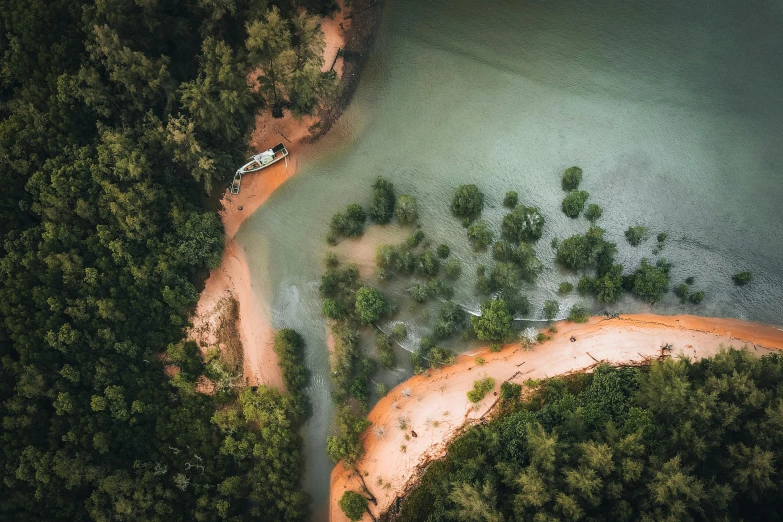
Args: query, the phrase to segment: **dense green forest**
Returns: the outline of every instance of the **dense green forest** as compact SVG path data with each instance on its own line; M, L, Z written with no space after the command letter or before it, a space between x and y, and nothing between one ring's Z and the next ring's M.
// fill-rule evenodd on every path
M490 423L472 428L451 444L446 458L431 465L412 492L382 520L487 522L516 521L764 521L781 520L783 479L780 470L783 448L783 358L776 354L759 358L749 352L730 349L694 364L682 359L669 359L645 369L599 366L593 374L526 383L529 391L521 401L521 386L503 382L500 414Z
M9 0L0 11L0 186L0 414L2 418L0 516L4 520L238 520L263 513L266 520L303 520L309 503L300 488L301 457L296 429L308 407L299 390L293 397L262 387L253 391L228 374L219 358L203 361L195 344L182 342L185 326L207 271L220 262L225 234L208 193L220 191L246 153L246 141L257 110L312 112L335 85L334 74L319 74L323 39L317 20L297 8L328 13L335 5L330 1L201 0L144 2L125 0L31 2ZM202 373L216 383L214 395L195 393L196 381ZM300 385L304 376L289 368L287 378ZM164 375L164 363L179 371L172 381ZM295 338L292 349L279 347L293 354L302 351ZM255 92L247 84L258 80Z

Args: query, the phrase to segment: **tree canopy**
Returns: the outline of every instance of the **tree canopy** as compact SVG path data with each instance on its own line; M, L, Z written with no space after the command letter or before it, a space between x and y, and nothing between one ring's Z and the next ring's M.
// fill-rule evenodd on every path
M458 187L452 200L451 209L455 216L472 219L478 216L482 211L484 203L484 194L480 191L476 185L471 184L467 185L462 185Z
M599 366L593 374L550 379L530 389L524 402L506 385L508 399L503 401L500 415L489 424L476 426L451 443L446 458L431 465L401 504L397 519L404 522L417 520L772 520L781 511L781 427L778 421L782 405L783 358L776 355L757 358L747 351L728 350L698 363L670 359L642 369Z

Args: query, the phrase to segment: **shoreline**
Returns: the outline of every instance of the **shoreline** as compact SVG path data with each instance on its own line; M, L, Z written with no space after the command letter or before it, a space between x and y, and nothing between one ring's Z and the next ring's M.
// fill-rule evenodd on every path
M405 495L430 463L444 455L450 442L460 433L490 413L498 399L491 393L474 407L467 399L466 394L474 380L487 376L495 378L494 392L498 392L501 383L507 381L522 383L528 379L538 379L590 370L602 361L612 364L641 364L660 357L664 343L672 344L671 356L683 355L695 361L713 355L723 346L745 347L761 355L783 350L783 329L734 319L699 317L687 315L665 316L650 314L636 314L610 319L595 316L583 325L561 321L555 324L558 330L550 339L526 352L517 344L506 345L500 353L490 353L486 347L469 355L460 355L454 365L431 371L429 376L421 375L414 376L397 386L378 402L367 417L373 424L361 436L366 453L357 466L379 504L369 506L376 518L385 513L397 498ZM330 522L348 521L338 504L345 490L361 491L361 482L338 462L332 473L329 505ZM402 416L408 425L405 431L398 428L398 421ZM482 367L476 364L477 354L486 359ZM385 432L380 438L374 430L380 426ZM405 438L412 429L418 436ZM376 486L378 478L384 483L384 487ZM362 520L371 520L366 513Z
M187 339L196 340L203 352L214 343L214 331L220 319L220 300L231 296L237 301L239 318L237 326L242 344L243 358L243 377L249 386L268 385L283 391L282 373L273 349L274 331L267 305L254 294L251 275L244 250L235 238L242 224L287 180L296 174L298 167L298 154L292 154L287 162L279 162L257 174L243 176L240 194L233 195L226 191L220 200L221 208L219 213L225 229L225 250L219 267L211 271L199 298ZM347 104L358 83L358 73L364 62L364 52L354 51L368 48L377 22L376 9L367 9L351 18L351 9L346 10L344 0L337 0L340 10L320 21L325 40L323 71L329 70L333 63L340 76L341 92L333 104L319 115L297 119L287 113L283 118L274 118L267 112L256 115L254 128L247 146L252 150L265 150L281 140L295 153L300 153L325 134L337 120ZM347 49L346 58L337 56L339 49Z

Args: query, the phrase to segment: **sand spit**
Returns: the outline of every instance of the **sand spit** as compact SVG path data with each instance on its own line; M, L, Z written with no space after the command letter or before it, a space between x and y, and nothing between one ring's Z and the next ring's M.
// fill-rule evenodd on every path
M199 343L203 350L216 343L215 331L221 316L221 300L232 296L239 305L239 321L238 328L243 348L244 377L249 385L270 385L282 390L283 385L277 357L273 349L274 330L270 318L269 310L253 291L249 268L243 249L234 239L243 222L259 208L279 186L297 172L298 156L311 140L309 128L318 121L315 117L296 118L287 113L283 118L275 119L266 111L257 116L249 147L251 151L258 152L283 142L291 154L289 158L259 172L243 176L240 193L234 196L227 191L221 201L223 209L220 213L226 232L226 246L221 265L211 273L200 296L189 337ZM323 70L328 70L335 61L338 49L345 46L345 31L351 23L344 20L346 13L340 0L341 11L332 18L323 18L322 25L325 37L324 63ZM338 58L334 69L341 73L343 58Z
M358 466L370 490L377 499L377 505L369 504L375 517L382 513L415 482L429 462L442 456L448 444L464 427L476 423L490 411L498 398L492 393L474 407L465 396L475 380L487 376L496 379L494 392L498 392L501 383L508 380L516 383L591 369L601 360L614 364L639 363L661 356L663 345L670 344L673 357L682 354L695 360L714 355L723 346L745 347L760 355L783 349L783 329L732 319L704 318L692 316L662 316L644 314L608 319L594 317L587 324L557 323L558 332L548 341L530 351L523 351L518 344L508 345L498 354L482 350L471 356L460 356L456 365L431 372L430 376L415 376L396 387L373 408L368 417L373 424L362 436L366 453ZM345 490L361 491L360 481L339 463L331 474L330 522L348 521L337 504ZM481 367L476 364L476 355L480 355L487 361ZM401 418L407 424L405 431L399 428ZM383 427L384 434L379 437L377 427ZM372 520L366 513L363 520Z

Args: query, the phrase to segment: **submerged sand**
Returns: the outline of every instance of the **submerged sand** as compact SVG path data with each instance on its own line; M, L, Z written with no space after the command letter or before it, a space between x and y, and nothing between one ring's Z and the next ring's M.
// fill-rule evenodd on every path
M226 245L221 265L211 273L200 296L189 337L197 341L203 350L214 345L216 328L220 320L221 308L219 304L224 297L233 297L239 305L239 331L243 349L244 378L249 385L270 385L282 390L283 384L277 357L273 349L274 330L267 305L254 293L248 264L243 247L236 242L235 237L244 221L254 213L282 183L297 173L298 155L305 150L305 143L310 135L309 128L318 121L316 117L296 118L289 114L277 119L266 111L257 116L249 146L253 153L267 149L281 142L285 144L290 154L287 161L281 161L261 171L243 176L239 194L226 193L221 201L223 209L220 213L226 233ZM346 24L342 0L338 0L341 10L332 18L324 18L321 23L325 38L324 61L323 70L328 70L334 61L338 49L344 46ZM342 57L334 65L339 75L342 70Z
M722 346L746 347L760 356L783 349L783 330L765 325L732 319L706 318L691 316L662 316L642 314L609 319L594 317L587 324L557 323L558 332L551 339L529 351L523 351L518 344L506 346L500 353L489 353L486 349L460 357L455 365L431 372L430 376L415 376L396 387L377 403L367 418L374 424L362 436L366 454L357 466L378 504L370 504L371 511L378 517L419 477L429 462L444 455L449 442L466 426L476 423L490 411L498 399L497 393L502 382L509 381L517 383L592 369L599 361L614 364L642 363L662 355L662 345L671 344L671 356L683 355L695 360L715 355ZM348 521L337 503L346 490L362 491L359 479L339 463L331 474L330 522ZM490 377L496 380L494 390L475 406L465 397L475 379ZM476 364L477 355L486 361L481 367ZM400 419L405 419L406 431L398 427ZM366 513L363 520L372 520Z

